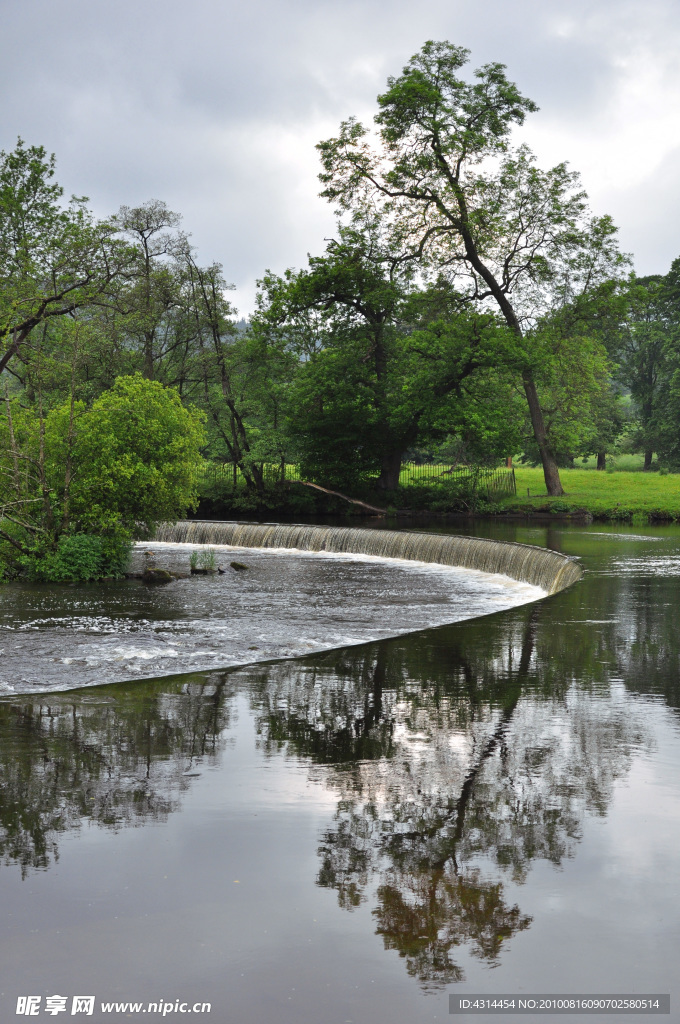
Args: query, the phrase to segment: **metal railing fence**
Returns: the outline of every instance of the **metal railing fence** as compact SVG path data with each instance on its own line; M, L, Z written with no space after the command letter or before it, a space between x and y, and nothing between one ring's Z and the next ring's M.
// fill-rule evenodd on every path
M506 466L495 468L428 463L421 464L403 463L400 474L400 485L407 486L412 483L423 481L434 482L452 480L473 493L490 497L513 496L517 493L514 469ZM200 474L200 483L205 487L217 488L222 492L234 491L246 482L239 467L232 463L206 463ZM273 485L301 479L299 466L288 463L257 463L265 484Z

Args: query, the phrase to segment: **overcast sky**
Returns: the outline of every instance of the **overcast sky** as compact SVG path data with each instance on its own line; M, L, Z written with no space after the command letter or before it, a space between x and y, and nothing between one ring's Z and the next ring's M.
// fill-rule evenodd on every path
M0 7L0 149L13 149L17 136L57 153L58 179L68 193L85 194L99 216L157 197L179 212L203 263L218 261L237 288L234 300L245 315L252 309L255 281L264 271L304 265L307 252L320 253L334 226L331 211L318 194L316 142L335 133L341 119L354 114L367 121L375 111L375 96L427 39L447 39L472 50L471 67L490 61L505 62L509 75L542 109L528 119L523 134L545 166L566 159L581 173L595 213L610 213L620 228L621 247L633 253L638 273L664 272L680 251L680 2L673 0L231 0L2 0Z

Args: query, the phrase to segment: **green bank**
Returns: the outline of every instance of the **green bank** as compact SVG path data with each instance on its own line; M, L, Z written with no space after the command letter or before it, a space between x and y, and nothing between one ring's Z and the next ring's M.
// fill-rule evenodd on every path
M680 521L680 475L660 472L647 473L631 471L597 472L590 469L563 469L560 474L566 494L558 498L548 497L541 468L520 467L515 470L517 496L504 498L492 511L502 514L512 513L568 515L588 513L598 520L641 521Z

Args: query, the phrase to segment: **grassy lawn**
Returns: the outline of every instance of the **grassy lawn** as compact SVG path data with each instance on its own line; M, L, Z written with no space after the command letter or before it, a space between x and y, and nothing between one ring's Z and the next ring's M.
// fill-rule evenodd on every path
M607 467L619 471L643 471L644 458L642 454L621 454L613 456L608 454L607 458ZM578 460L578 468L597 469L597 457L593 455L586 460ZM658 468L654 459L652 467L655 472Z
M560 513L585 509L599 519L620 519L644 522L648 519L680 520L680 474L661 475L657 472L643 473L638 470L608 472L596 471L590 468L560 470L560 476L566 495L560 498L548 498L541 468L515 466L517 497L503 500L503 508L530 511L542 510Z

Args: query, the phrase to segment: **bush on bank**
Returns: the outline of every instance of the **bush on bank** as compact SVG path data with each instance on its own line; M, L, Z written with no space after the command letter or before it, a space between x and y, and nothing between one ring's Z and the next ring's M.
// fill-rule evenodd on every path
M36 551L26 559L25 564L28 577L35 582L53 582L57 583L86 582L104 578L118 577L124 574L130 554L131 542L122 537L103 537L86 534L69 534L59 538L56 549L42 552Z
M0 493L0 564L5 579L25 575L32 579L53 582L75 582L122 575L133 539L148 536L157 522L184 517L198 502L197 484L204 441L203 414L183 405L177 391L137 375L120 378L90 406L71 400L42 416L13 402L3 423L6 436L0 439L0 468L3 489Z

